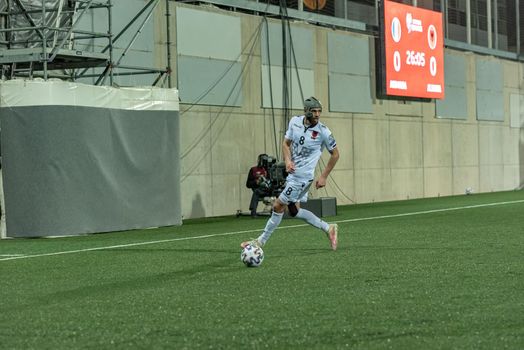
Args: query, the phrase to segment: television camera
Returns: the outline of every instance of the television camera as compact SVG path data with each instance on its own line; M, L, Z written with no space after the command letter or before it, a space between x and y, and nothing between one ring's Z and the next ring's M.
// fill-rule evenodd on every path
M282 191L284 187L287 175L284 162L277 162L276 158L263 154L259 160L259 165L265 169L269 177L261 176L260 178L261 180L259 186L267 190L267 195L275 197L279 195Z
M249 208L250 208L250 213L243 214L241 210L237 210L237 216L246 215L256 216L271 213L266 210L260 213L256 211L259 201L263 201L266 206L270 206L278 195L279 196L285 186L285 182L287 175L284 162L277 162L277 159L266 154L260 154L258 157L258 161L256 166L252 167L249 171L246 183L246 187L250 188L253 192Z

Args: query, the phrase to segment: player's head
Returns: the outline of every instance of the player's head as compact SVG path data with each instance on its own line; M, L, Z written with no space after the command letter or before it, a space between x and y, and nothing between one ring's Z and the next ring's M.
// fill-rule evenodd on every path
M311 96L304 101L304 109L305 115L309 123L313 125L317 123L318 122L318 118L320 115L321 110L322 112L322 105L319 100L312 96Z

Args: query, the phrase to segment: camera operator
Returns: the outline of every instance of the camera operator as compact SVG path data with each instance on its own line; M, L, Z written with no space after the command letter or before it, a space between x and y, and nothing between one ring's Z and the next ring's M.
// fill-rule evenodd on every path
M250 188L253 192L250 203L249 209L252 217L257 217L257 210L259 199L271 194L271 183L268 177L267 163L268 159L268 154L260 154L258 157L257 165L252 167L249 171L248 176L246 183L246 187Z

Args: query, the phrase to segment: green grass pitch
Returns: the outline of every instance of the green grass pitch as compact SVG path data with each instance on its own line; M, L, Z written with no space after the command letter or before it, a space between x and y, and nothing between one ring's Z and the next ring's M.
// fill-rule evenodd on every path
M256 237L265 224L265 218L231 217L184 221L184 226L53 239L17 239L0 241L0 349L263 349L524 349L524 191L507 192L357 205L339 207L337 216L324 219L340 223L339 249L333 253L324 234L298 220L286 219L264 248L265 260L260 268L245 268L239 259L241 241Z

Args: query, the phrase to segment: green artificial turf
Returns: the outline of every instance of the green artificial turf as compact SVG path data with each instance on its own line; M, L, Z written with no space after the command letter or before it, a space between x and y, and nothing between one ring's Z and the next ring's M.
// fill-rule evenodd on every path
M256 237L265 223L265 218L233 217L184 221L184 226L53 239L20 239L0 241L0 348L5 349L161 349L306 349L524 349L524 191L368 204L339 207L337 216L324 219L340 224L339 250L330 251L328 241L322 233L298 220L286 219L264 248L265 260L260 268L245 268L239 260L241 241ZM21 258L8 260L8 254L22 254ZM485 204L511 202L498 205Z

